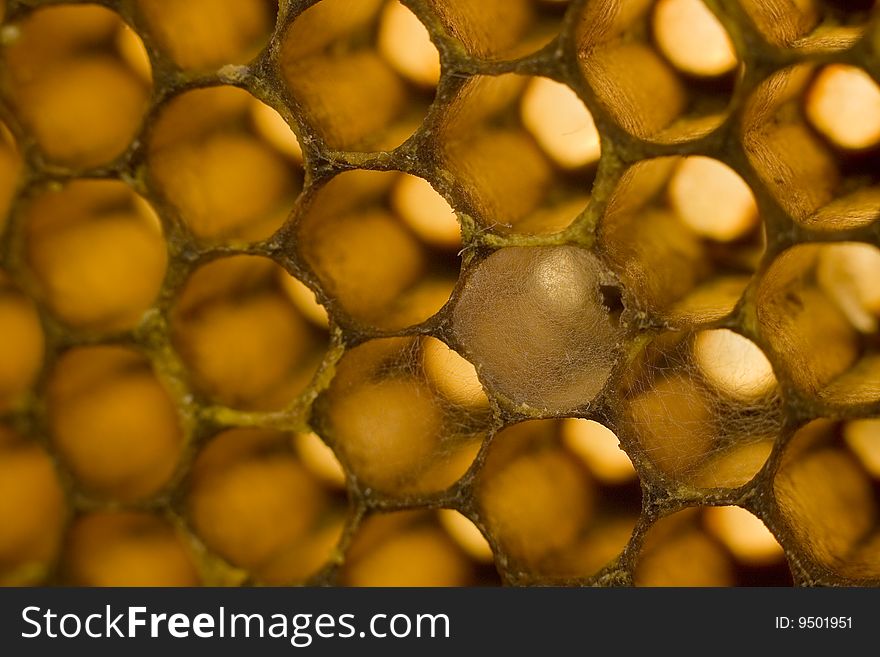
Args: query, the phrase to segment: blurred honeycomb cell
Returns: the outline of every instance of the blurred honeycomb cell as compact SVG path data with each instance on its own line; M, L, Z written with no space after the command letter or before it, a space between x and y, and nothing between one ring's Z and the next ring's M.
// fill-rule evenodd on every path
M323 357L328 338L326 332L307 321L285 293L279 280L287 273L269 259L255 256L234 256L213 261L199 268L190 276L171 314L171 332L174 343L191 372L193 387L210 400L245 409L280 409L292 403L309 384Z
M430 44L425 43L422 28L403 12L410 11L401 5L393 9L386 5L399 5L396 1L388 3L378 0L324 0L299 15L283 36L280 54L282 74L287 85L307 115L312 126L330 149L364 151L393 149L405 141L420 124L434 95L436 65ZM400 43L411 43L420 53L417 57L401 55ZM393 41L399 42L395 48L388 46Z
M880 90L872 78L864 71L855 67L837 64L827 66L820 70L807 93L806 114L811 124L837 147L853 150L861 150L880 145Z
M167 253L159 219L150 205L122 182L76 180L59 189L49 188L29 201L25 211L25 234L28 263L35 275L46 303L66 323L79 328L112 330L135 327L158 295L166 271Z
M51 457L43 448L34 442L24 439L5 426L0 425L0 586L16 586L37 584L44 580L51 569L58 554L63 534L63 527L67 512L64 493Z
M600 146L591 113L571 89L547 78L508 74L497 76L476 76L466 81L452 101L442 124L442 154L445 166L449 168L463 187L461 191L467 204L464 209L486 230L502 234L541 234L558 232L569 226L584 209L589 199L589 186Z
M688 158L668 157L644 160L627 169L618 183L598 227L598 249L603 253L631 299L642 312L654 314L664 321L685 326L715 321L730 313L742 295L764 252L764 242L754 197L748 185L728 166L711 158L697 156ZM636 230L642 239L630 239Z
M346 565L342 574L342 583L351 586L471 586L486 582L480 568L444 530L434 514L423 512L403 512L371 516L360 527L346 556Z
M586 4L578 21L576 36L580 68L603 107L621 127L638 138L661 143L677 143L702 137L719 127L730 113L729 105L736 83L735 71L737 61L724 28L705 9L680 0L624 2L617 0L601 0ZM698 76L714 73L716 77L726 72L726 79L704 84ZM653 24L657 45L643 36ZM681 12L691 12L690 17L682 17Z
M196 586L199 582L198 571L186 544L186 540L174 526L160 517L148 513L111 511L90 513L77 518L67 534L64 558L61 567L65 583L78 586L135 586Z
M489 421L488 402L471 365L453 351L442 357L456 369L428 368L435 350L450 350L441 342L431 337L382 339L370 341L347 352L337 364L335 377L316 405L316 424L361 486L393 497L440 491L454 483L464 474L475 458Z
M0 342L0 411L4 411L26 392L34 381L40 370L44 353L44 337L39 316L32 300L20 291L7 274L0 270L0 324L3 328L3 338Z
M120 347L103 346L74 349L65 353L52 370L47 393L53 443L79 484L87 491L101 497L124 501L138 500L156 493L169 483L179 461L183 445L183 433L173 401L155 375L149 361L137 352Z
M572 420L557 421L545 420L524 422L505 429L495 436L477 482L476 493L480 514L504 554L512 561L511 571L527 578L531 575L547 577L589 578L616 559L628 542L636 523L641 503L641 493L634 477L608 479L598 459L582 459L584 449L572 443Z
M229 64L245 64L267 43L275 21L277 3L272 0L201 0L182 2L171 0L137 0L136 6L146 25L160 47L180 68L202 70Z
M4 42L4 86L18 116L47 158L59 164L75 167L90 167L106 163L123 154L138 131L148 106L152 86L124 59L114 36L126 26L117 14L99 5L83 4L38 8L15 23Z
M784 552L774 536L758 518L740 507L708 507L700 509L691 508L663 518L653 525L646 535L635 570L635 582L637 586L676 586L701 587L747 586L761 581L765 585L791 585Z
M238 567L248 569L260 581L276 584L302 583L327 560L341 533L343 516L333 495L304 465L292 450L289 437L274 431L255 429L233 429L213 437L197 458L188 480L187 509L192 527L208 548Z
M294 248L317 276L336 313L364 325L393 330L422 322L438 312L449 298L459 273L455 219L443 198L423 181L392 172L350 171L337 176L319 190L306 206L297 226ZM416 202L408 197L412 185L418 186Z
M816 420L800 430L786 449L782 465L774 483L774 490L783 518L799 549L820 564L853 579L876 579L880 573L880 564L878 560L877 495L876 481L844 438L846 431L840 424L824 420Z
M302 184L302 166L295 135L279 124L283 119L244 90L227 86L218 86L185 92L164 106L150 134L148 152L149 173L159 192L177 209L184 224L198 237L216 240L256 240L268 237L283 223Z

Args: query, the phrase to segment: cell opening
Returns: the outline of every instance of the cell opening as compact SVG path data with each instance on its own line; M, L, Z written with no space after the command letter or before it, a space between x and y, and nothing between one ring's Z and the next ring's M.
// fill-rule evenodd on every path
M34 382L41 368L44 352L44 337L40 319L35 306L29 298L23 294L6 274L0 269L0 324L3 328L3 338L0 342L0 411L4 411L19 402Z

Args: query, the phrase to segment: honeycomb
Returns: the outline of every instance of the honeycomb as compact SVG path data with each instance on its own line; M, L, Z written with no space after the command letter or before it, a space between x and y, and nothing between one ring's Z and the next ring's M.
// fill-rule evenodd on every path
M880 213L880 25L868 0L104 0L0 0L0 582L7 585L682 585L880 585L880 244L876 221Z

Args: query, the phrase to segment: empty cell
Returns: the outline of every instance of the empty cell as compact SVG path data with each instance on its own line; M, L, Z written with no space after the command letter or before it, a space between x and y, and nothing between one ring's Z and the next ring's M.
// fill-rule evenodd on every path
M72 586L109 587L131 586L136 587L171 586L176 587L197 586L200 582L196 564L187 544L187 538L169 522L158 516L137 512L107 511L89 513L78 517L68 530L61 567L62 581Z
M17 435L5 426L0 425L0 585L15 586L38 584L47 576L59 552L64 524L67 513L63 491L51 457L42 447Z
M377 0L324 0L301 13L284 34L280 52L281 68L284 81L299 103L313 128L329 148L340 150L366 151L393 149L405 141L421 123L433 98L439 72L439 55L416 17L400 3Z
M331 302L337 319L344 313L350 322L392 330L423 322L435 314L448 300L458 276L459 261L453 235L459 233L455 217L442 197L423 180L402 174L387 172L352 171L338 175L318 191L306 206L297 228L297 239L293 246L316 275L323 291ZM416 205L409 196L413 186L420 202Z
M687 509L660 519L648 531L637 560L634 577L637 586L709 587L730 586L790 586L792 582L782 548L761 520L740 507L705 507Z
M503 234L541 234L558 232L569 226L587 206L589 188L599 155L599 142L591 114L572 89L547 78L508 74L499 76L475 76L464 84L452 101L441 128L443 162L456 177L466 205L460 209L476 219L484 229Z
M485 393L475 387L473 379L466 380L463 388L453 388L454 383L447 380L445 389L435 383L437 374L428 367L430 353L449 348L433 337L372 340L347 352L338 363L335 376L328 390L317 400L315 420L318 428L362 486L392 497L441 491L454 483L464 474L475 458L490 417ZM460 368L468 362L455 354L455 365Z
M453 313L453 325L456 337L488 385L516 405L525 405L551 412L560 412L586 406L600 393L615 364L622 337L609 308L605 304L600 287L608 277L592 253L575 246L551 247L509 247L495 252L479 265L466 281Z
M825 420L816 420L800 429L786 448L781 467L774 481L775 496L783 518L798 550L839 575L854 578L876 578L880 573L880 562L877 558L878 535L876 482L850 447L851 441L846 440L848 431L839 424Z
M729 104L736 82L733 72L739 63L724 28L701 2L681 0L622 2L618 0L602 0L586 4L578 20L576 36L580 68L603 108L621 126L634 136L654 142L676 143L702 137L717 128L729 114ZM645 38L653 29L654 41Z
M570 431L564 424L571 421L542 420L526 422L508 427L495 436L477 481L476 492L480 516L508 561L505 567L512 576L577 577L588 578L616 559L629 540L640 509L641 495L635 480L604 482L582 457L582 450L571 448Z
M47 396L53 444L83 490L94 495L121 501L133 501L154 495L170 482L183 448L183 433L173 401L155 375L149 361L135 351L118 347L83 347L66 352L51 371Z
M858 458L866 470L876 479L880 479L880 420L872 418L851 420L844 425L843 434L849 448Z
M192 527L208 548L234 565L249 570L260 581L276 584L302 583L327 560L341 533L342 516L337 502L317 477L310 472L292 449L290 437L278 432L256 429L234 429L215 436L200 453L190 474L186 504L188 516Z
M186 226L198 237L215 240L256 240L268 237L283 224L302 185L302 158L293 133L278 114L243 90L233 87L222 86L193 90L179 95L164 105L148 139L148 168L150 179L159 193L171 203Z
M178 66L184 69L204 70L228 64L244 64L254 57L267 42L274 26L278 3L272 0L190 0L186 3L173 0L137 0L136 7L159 48Z
M827 79L839 79L830 66L817 71L815 66L804 64L779 71L763 82L751 96L745 109L742 140L751 163L777 201L797 223L818 231L834 231L858 228L873 223L880 212L880 189L873 182L873 167L870 158L846 157L845 136L835 136L829 132L836 125L846 125L848 131L862 131L863 147L871 146L871 98L864 96L865 79L857 75L856 90L834 90L834 95L823 92ZM820 108L833 105L834 116L829 123L827 111ZM842 84L852 85L853 77L845 73ZM860 112L860 118L853 119L848 111ZM850 145L858 150L856 141Z
M0 270L0 324L3 328L3 338L0 342L0 410L5 410L22 396L33 383L42 366L44 351L44 336L37 310L32 301L18 289L5 273Z
M663 475L696 488L730 488L745 485L764 466L782 423L776 380L763 355L754 344L739 335L721 329L694 333L670 333L656 337L634 357L617 393L623 404L619 411L618 428L636 442L647 460ZM731 360L733 349L740 349L745 354Z
M171 332L174 344L190 370L191 384L208 400L244 409L280 409L293 402L308 385L323 357L328 340L327 332L307 321L286 294L280 281L285 274L280 266L265 258L253 256L235 256L210 262L196 270L188 280L172 311Z
M49 160L62 165L88 167L106 163L123 153L137 133L147 108L151 89L150 80L132 66L120 50L117 36L128 29L119 16L106 8L91 4L42 8L25 15L4 48L6 61L3 74L18 116Z
M25 212L25 233L27 260L35 275L45 302L65 322L73 327L103 330L125 329L136 326L158 295L166 271L167 251L159 219L149 204L123 183L112 181L93 181L77 180L58 189L50 188L30 199Z
M434 514L423 512L401 512L370 516L360 526L346 555L346 562L341 575L341 582L348 586L412 587L417 586L437 587L474 585L480 583L476 564L460 546L446 533Z
M865 403L880 399L880 369L877 356L866 336L875 335L877 328L877 307L873 289L876 271L877 247L853 243L796 245L778 257L761 282L756 300L758 321L763 334L789 379L804 393L836 403Z

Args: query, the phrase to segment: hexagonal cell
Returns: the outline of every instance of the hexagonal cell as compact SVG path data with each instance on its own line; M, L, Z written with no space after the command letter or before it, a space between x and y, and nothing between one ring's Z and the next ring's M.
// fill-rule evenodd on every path
M589 199L589 191L599 154L599 136L590 113L571 88L548 78L508 74L494 77L476 76L466 82L453 100L440 129L444 165L458 179L463 204L459 209L470 215L486 230L502 234L543 234L562 231L584 210Z
M62 579L67 585L82 586L195 586L199 584L199 575L185 537L171 523L160 517L145 513L108 511L91 513L78 517L68 531L61 566Z
M587 406L601 392L616 362L623 338L616 319L619 309L608 307L609 302L604 295L613 289L613 281L590 252L575 246L511 247L498 250L477 266L466 282L452 314L455 338L468 358L477 365L483 378L492 389L513 404L527 406L547 412L560 413Z
M177 210L184 224L198 237L215 240L256 240L266 238L281 226L302 186L302 157L296 137L277 112L254 98L245 90L221 85L182 93L164 105L149 137L148 162L150 178L160 194Z
M739 67L727 33L715 16L702 3L677 0L626 2L618 0L601 0L586 5L578 23L576 37L581 70L602 106L620 126L636 137L659 143L676 143L702 137L721 125L729 114L729 105L737 80ZM653 31L654 43L644 36Z
M7 215L11 207L18 186L23 164L17 145L12 135L4 124L0 121L0 235L2 233L7 221Z
M874 0L743 0L741 5L759 32L767 42L775 46L796 49L807 52L833 52L847 49L854 45L862 35L871 18Z
M403 497L441 491L456 482L467 470L475 458L491 417L488 401L472 365L440 341L430 337L416 338L391 338L370 341L347 352L337 364L335 376L329 388L316 402L313 422L361 486L392 497Z
M695 488L735 488L746 484L763 467L771 452L782 423L778 385L771 366L761 350L746 338L726 328L688 333L662 333L635 355L616 395L622 405L616 409L616 423L620 431L635 442L644 459L665 476Z
M349 0L324 0L307 9L296 18L283 37L280 53L282 76L310 124L328 147L336 150L369 151L393 149L403 143L421 123L434 96L439 70L439 57L424 28L407 9L396 1L364 0L352 4Z
M5 410L18 401L33 383L42 365L44 350L44 338L39 316L33 302L21 292L4 272L0 271L0 323L3 327L3 340L0 340L0 410Z
M493 568L474 560L460 542L454 539L435 513L420 511L373 515L368 517L359 528L347 553L340 583L349 586L407 586L468 586L497 584L498 580Z
M85 347L68 351L59 359L50 376L47 395L53 443L81 487L94 495L124 501L131 501L155 495L170 482L183 449L183 433L174 403L155 375L148 359L134 351L119 347Z
M66 512L63 492L51 458L41 446L23 439L4 426L0 424L0 586L18 586L38 584L48 575L60 547Z
M689 587L724 586L791 586L792 580L783 550L773 535L760 519L740 507L708 507L688 509L663 518L653 525L646 536L637 560L634 578L637 586L685 586Z
M291 438L285 434L261 429L236 429L223 432L212 439L198 456L191 472L186 501L190 524L208 548L234 565L247 570L257 581L269 584L286 584L303 583L328 560L342 533L346 505L344 496L324 486L303 464L292 449Z
M790 548L808 556L837 575L858 580L877 580L880 576L880 530L877 523L880 482L874 469L878 440L876 420L867 419L844 423L816 420L798 431L784 453L782 463L774 482L774 492L783 519L794 541Z
M225 64L245 64L255 56L267 42L274 26L278 8L276 0L192 0L182 3L175 0L137 0L136 8L156 42L178 67L185 69L203 70L219 67Z
M542 420L525 422L505 429L495 436L477 480L476 492L479 514L504 557L507 574L515 579L533 576L564 578L588 578L615 561L629 540L641 509L641 491L636 478L628 472L626 478L608 479L606 468L612 463L607 454L609 437L596 427L582 424L585 420ZM595 453L603 442L606 453L599 459Z
M569 0L482 0L478 4L468 0L428 0L428 4L449 36L459 41L466 51L476 57L492 60L512 59L524 56L536 51L550 43L557 34L565 12L569 4Z
M341 320L392 331L420 323L435 315L448 300L459 274L459 228L452 209L422 178L390 172L350 171L337 176L319 190L306 206L297 228L293 246L319 280L328 305Z
M878 331L880 304L875 283L880 272L880 249L860 242L798 245L782 253L765 274L758 288L756 299L757 316L761 333L776 356L774 360L786 374L786 378L802 393L837 404L865 404L880 401L880 361L873 343Z
M754 196L750 188L733 169L718 160L702 156L657 158L643 161L627 169L618 183L598 227L598 249L622 282L626 302L642 313L655 316L666 324L687 326L719 320L733 310L759 263L764 250L764 237ZM640 239L631 239L636 232Z
M45 303L66 323L77 328L111 330L131 328L138 324L143 314L156 299L164 277L167 263L167 251L159 220L150 205L123 183L112 181L90 181L78 180L57 189L52 187L29 199L24 214L24 234L28 265L34 274Z
M171 312L171 330L173 343L188 367L193 387L209 400L242 409L275 410L290 405L307 386L320 365L329 340L327 332L305 318L286 290L290 276L278 265L265 258L254 256L232 256L213 261L200 267L190 277Z
M117 14L101 6L87 4L41 8L29 13L18 23L6 28L13 37L6 43L3 76L16 114L30 132L47 158L57 164L84 167L107 163L123 153L137 133L149 102L150 91L149 64L141 57L137 66L131 64L131 50L143 52L143 45Z
M810 65L801 65L778 72L762 83L749 101L743 121L743 141L751 163L777 201L797 223L816 231L837 231L868 226L880 216L880 187L876 183L876 148L880 143L880 94L875 83L862 71L849 66L831 65L820 68Z

